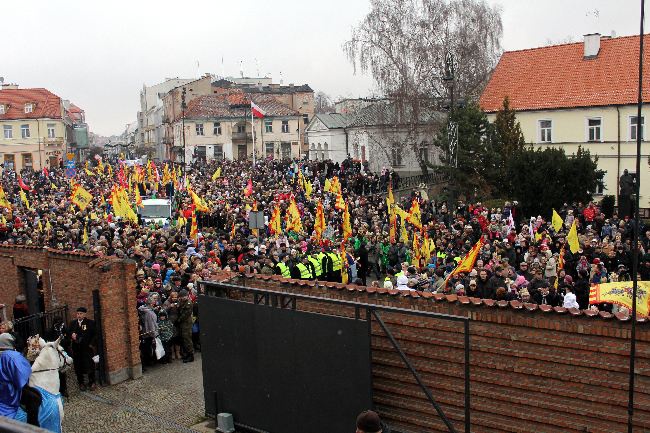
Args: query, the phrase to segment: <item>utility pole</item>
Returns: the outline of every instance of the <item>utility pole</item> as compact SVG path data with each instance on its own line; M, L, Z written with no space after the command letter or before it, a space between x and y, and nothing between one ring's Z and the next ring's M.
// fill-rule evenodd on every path
M187 88L183 87L181 95L181 99L182 121L182 143L183 151L182 160L184 167L186 164L186 152L185 129L185 111L187 107L186 102L186 89Z

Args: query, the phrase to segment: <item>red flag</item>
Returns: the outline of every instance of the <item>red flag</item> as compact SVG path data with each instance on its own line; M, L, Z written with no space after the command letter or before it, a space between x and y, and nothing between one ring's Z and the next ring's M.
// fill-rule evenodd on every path
M244 195L247 197L248 197L252 194L253 190L252 181L253 180L249 179L247 185L247 186L244 191Z
M49 172L47 168L48 167L43 167L43 170L42 170L45 177L49 177Z
M251 100L251 109L254 116L258 118L264 118L266 113L258 106Z
M18 179L18 183L22 190L30 191L32 189L27 185L26 185L22 179L23 178L19 176Z

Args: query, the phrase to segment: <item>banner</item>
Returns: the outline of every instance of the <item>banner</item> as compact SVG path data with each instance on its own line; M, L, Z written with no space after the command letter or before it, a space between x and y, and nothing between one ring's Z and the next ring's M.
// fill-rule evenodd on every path
M592 285L590 291L589 304L597 304L605 302L614 304L628 308L631 315L632 305L632 301L633 285L632 281L627 281L623 282L619 282L599 284ZM638 281L637 294L637 313L639 316L648 317L648 303L649 299L648 294L650 291L650 281Z

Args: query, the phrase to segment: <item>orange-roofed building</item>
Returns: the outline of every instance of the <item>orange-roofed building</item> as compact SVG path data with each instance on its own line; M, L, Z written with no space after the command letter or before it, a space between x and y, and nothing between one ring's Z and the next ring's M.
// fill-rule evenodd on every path
M18 171L25 168L32 168L39 171L43 167L57 167L65 155L67 144L72 144L75 140L72 126L73 122L70 116L66 111L65 101L45 88L20 88L14 84L2 84L0 91L0 163L4 164L3 168L9 168ZM77 108L72 116L83 116L83 111Z
M480 98L480 107L488 113L488 118L493 122L506 96L517 114L526 142L543 147L548 146L564 148L567 154L575 153L580 145L598 156L598 167L606 171L604 179L606 189L595 192L595 197L606 195L618 196L620 178L626 169L635 175L636 136L640 132L642 137L641 209L650 207L650 188L648 162L650 151L649 137L643 125L648 123L648 104L650 100L650 37L645 34L643 66L643 107L640 129L637 114L639 36L607 37L598 34L585 35L583 42L504 52Z

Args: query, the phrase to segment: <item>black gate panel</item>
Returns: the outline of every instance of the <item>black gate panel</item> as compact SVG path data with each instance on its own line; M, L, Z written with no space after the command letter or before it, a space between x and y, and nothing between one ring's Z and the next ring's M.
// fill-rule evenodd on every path
M201 296L199 303L200 310L203 372L206 414L214 416L218 412L232 413L236 423L272 433L347 433L354 430L356 416L362 411L372 407L370 344L367 321L322 315L243 302L209 296Z

